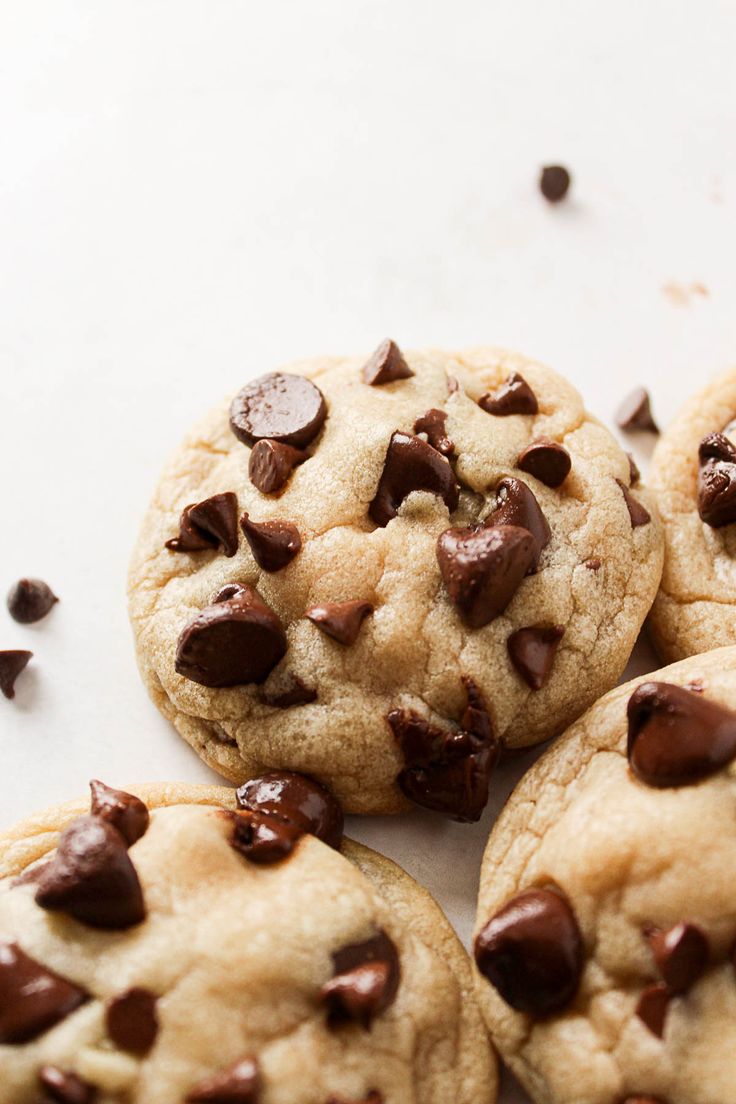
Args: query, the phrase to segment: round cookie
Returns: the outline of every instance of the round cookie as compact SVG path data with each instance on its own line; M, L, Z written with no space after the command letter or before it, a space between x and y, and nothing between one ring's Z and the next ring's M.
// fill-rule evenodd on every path
M736 593L736 368L711 381L700 393L690 398L658 443L651 466L651 482L656 494L665 533L665 562L660 589L651 612L649 624L653 640L661 658L671 661L736 642L736 627L733 614Z
M223 1104L429 1104L494 1102L497 1090L497 1067L474 996L470 963L435 901L398 867L368 849L341 838L342 815L334 799L310 781L285 773L266 776L235 794L233 790L176 784L135 787L137 797L93 783L92 803L72 802L32 818L0 837L0 1103L5 1104Z
M619 677L653 598L661 571L662 538L652 499L611 434L585 411L577 391L554 372L524 358L485 347L454 354L433 350L405 354L387 342L364 365L363 358L317 358L259 379L207 416L170 461L145 519L130 571L130 609L142 677L154 701L208 764L237 783L264 769L295 769L325 782L350 813L398 812L411 801L465 820L478 819L487 799L489 775L500 748L534 744L559 732Z
M736 646L691 658L615 689L598 702L533 766L517 787L492 832L482 864L475 945L476 983L483 1013L499 1052L538 1104L715 1104L732 1099L736 1068L736 892L732 884L736 850Z

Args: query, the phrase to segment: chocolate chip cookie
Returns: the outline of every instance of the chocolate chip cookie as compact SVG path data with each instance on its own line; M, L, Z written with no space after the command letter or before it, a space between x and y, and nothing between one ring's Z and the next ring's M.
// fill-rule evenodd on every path
M319 785L298 775L270 773L234 790L178 785L142 787L133 795L94 781L90 800L61 806L26 822L0 837L0 1103L5 1104L266 1104L447 1104L493 1104L497 1088L496 1065L474 996L470 963L433 899L392 862L342 838L342 812L333 798Z
M296 769L326 782L349 812L392 813L414 803L463 820L475 820L486 803L493 765L502 749L532 744L556 734L620 676L658 584L663 549L659 521L651 498L610 433L585 411L578 393L555 373L531 361L492 349L409 353L386 341L368 358L319 358L256 378L192 432L166 469L141 531L130 572L130 608L141 672L155 703L211 767L238 782L263 769Z
M477 989L497 1049L537 1101L552 1104L711 1104L733 1100L736 1075L736 897L732 874L736 857L736 646L691 658L615 689L593 706L523 778L494 828L483 860L474 951Z

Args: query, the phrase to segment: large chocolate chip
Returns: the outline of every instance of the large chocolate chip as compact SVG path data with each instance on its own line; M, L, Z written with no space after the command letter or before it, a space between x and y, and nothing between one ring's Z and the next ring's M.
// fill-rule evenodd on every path
M640 502L634 498L630 491L623 482L617 479L616 481L622 493L629 514L632 529L648 524L651 520L650 514Z
M513 478L505 478L496 486L497 503L494 509L484 520L484 526L489 527L504 525L514 526L528 530L534 538L535 546L534 560L529 573L536 571L542 551L550 541L551 533L549 525L533 492L524 482Z
M165 545L169 550L177 552L188 552L204 550L211 550L219 545L227 558L236 555L238 545L237 522L237 496L231 492L224 492L212 496L198 503L186 507L179 518L180 532L178 536L167 541Z
M519 373L514 372L503 385L494 392L484 394L478 401L478 405L487 412L496 416L507 416L516 414L527 415L535 415L538 411L538 403L535 395L530 386Z
M565 197L569 189L571 181L570 172L563 166L559 165L543 166L539 180L539 185L542 195L551 203L559 202Z
M185 626L178 640L175 663L176 671L185 678L209 687L223 687L263 682L287 651L286 636L280 619L251 586L231 584Z
M451 439L447 436L446 427L447 413L441 409L431 408L415 421L413 428L415 434L425 433L430 445L447 457L451 457L454 452L454 445Z
M7 597L7 607L13 619L20 623L34 623L46 616L58 599L48 585L43 580L32 578L21 578L10 590Z
M627 752L631 770L642 782L659 789L696 783L728 765L736 755L736 715L731 711L687 689L663 682L646 682L637 687L627 703L628 737Z
M249 861L257 864L268 865L281 861L289 856L305 833L301 826L290 821L258 812L233 814L233 826L229 844Z
M261 699L268 705L278 708L285 709L314 702L317 698L317 691L309 687L297 676L287 674L280 683L272 688L264 688L261 692Z
M33 1040L69 1015L88 999L88 994L72 982L49 970L27 954L15 942L0 942L0 1044L19 1044Z
M92 780L90 784L91 796L91 814L107 821L120 832L129 847L145 834L149 823L149 813L145 804L138 798L123 791L110 788L98 780Z
M249 458L249 477L253 485L264 494L275 494L281 490L288 480L293 469L308 458L306 452L274 440L262 439L254 445Z
M653 983L642 991L635 1010L636 1014L646 1026L650 1032L659 1038L663 1038L665 1022L669 1004L673 994L665 983Z
M35 900L40 907L53 911L60 911L89 926L106 929L124 929L141 922L146 917L142 890L134 867L127 853L127 843L118 830L105 820L95 816L84 816L74 820L61 835L54 858L43 870L38 879Z
M12 700L15 696L15 681L27 665L33 655L32 651L14 649L12 650L0 650L0 689L5 697Z
M256 562L264 571L275 572L284 568L293 560L300 550L302 545L300 533L296 526L290 522L276 519L259 523L251 521L247 512L244 512L240 520L240 525Z
M271 439L302 450L314 439L322 427L327 413L324 397L316 385L302 376L276 372L265 375L246 385L235 397L230 407L230 426L236 437L249 446L262 439Z
M564 626L546 626L541 625L522 628L514 632L508 637L507 646L510 658L515 668L532 690L538 691L545 685L550 675L557 649L565 631Z
M524 449L517 459L517 467L521 470L532 475L546 485L552 488L560 486L565 480L571 469L571 459L569 454L563 446L552 440L545 438L539 438Z
M311 833L333 848L339 849L342 838L344 820L341 807L334 797L321 785L309 778L296 773L284 771L272 771L247 782L237 789L236 797L239 808L288 822L300 829L301 834Z
M508 606L535 560L535 542L532 533L525 529L509 525L486 528L451 528L440 534L437 543L437 557L441 574L450 598L465 623L472 628L482 627L500 615Z
M616 413L616 422L620 429L627 431L635 430L642 431L659 432L651 412L650 397L645 388L636 388L624 398Z
M185 1099L186 1104L257 1104L261 1080L257 1060L253 1058L247 1057L241 1059L228 1069L204 1080L188 1093Z
M701 977L707 966L709 954L709 946L707 938L701 929L692 923L682 922L665 931L657 930L650 931L647 937L660 973L664 981L671 991L678 994L686 992Z
M374 611L371 603L361 600L352 600L343 602L328 602L308 608L304 615L325 633L340 643L346 645L352 645L357 638L364 619Z
M387 339L380 344L362 368L362 377L365 383L375 386L411 377L415 374L410 368L399 348L394 341Z
M736 449L727 436L720 433L711 433L702 439L699 448L698 508L700 518L714 529L733 523L736 519Z
M531 888L520 892L492 917L476 937L474 952L478 968L497 990L506 1003L518 1011L543 1016L562 1010L573 1000L577 992L583 967L583 942L574 914L566 898L557 890L546 888Z
M107 1035L119 1049L140 1056L147 1054L154 1045L159 1029L156 1009L157 999L155 994L142 987L134 987L110 999L106 1007L105 1016Z
M80 1078L72 1072L62 1070L58 1067L50 1065L41 1066L38 1076L40 1086L45 1090L46 1098L60 1104L93 1104L96 1093L94 1087Z
M392 1004L397 993L400 977L400 966L397 948L385 931L380 931L377 935L364 942L345 946L333 954L334 976L321 989L320 996L327 1009L328 1025L333 1028L345 1022L358 1022L365 1028L369 1027L373 1019Z
M451 468L445 457L420 437L408 435L397 431L392 435L387 451L376 494L369 508L370 515L376 524L383 527L396 515L403 500L413 491L425 491L441 497L451 513L457 507L459 499L459 488Z
M215 539L194 525L190 518L191 505L187 505L179 516L179 534L165 542L165 546L169 551L187 553L207 550L211 551L215 548L217 543Z

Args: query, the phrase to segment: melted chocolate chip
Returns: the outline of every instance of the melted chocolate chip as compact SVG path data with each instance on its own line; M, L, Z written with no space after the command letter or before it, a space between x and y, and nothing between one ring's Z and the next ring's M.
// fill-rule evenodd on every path
M211 605L206 607L185 626L178 640L175 664L176 671L185 678L209 687L223 687L263 682L274 667L280 662L287 650L286 636L280 619L251 586L231 584L217 595Z
M190 518L191 505L187 505L182 512L179 519L179 535L165 542L165 547L170 551L178 553L187 553L207 550L211 551L215 548L217 543L215 539L194 525Z
M496 486L497 504L493 511L484 519L484 526L489 527L504 525L514 526L528 530L534 538L534 559L529 574L536 572L541 553L550 541L551 535L550 528L534 494L524 482L513 478L505 478Z
M627 753L632 772L645 784L658 788L667 788L693 784L713 774L729 764L736 755L736 715L722 706L684 688L663 682L646 682L637 687L628 701L628 740Z
M257 1104L261 1081L257 1060L253 1058L247 1057L241 1059L228 1069L204 1080L188 1093L185 1099L186 1104Z
M72 982L49 970L27 954L15 942L0 942L0 1044L19 1044L32 1041L73 1012L88 999L88 994Z
M534 415L538 413L538 402L532 389L519 373L514 372L503 385L494 392L484 394L478 401L478 405L488 413L497 416L506 416L518 414L525 415Z
M343 645L352 645L358 637L364 619L372 613L374 608L371 603L361 600L351 600L343 602L329 602L313 606L307 609L304 616L311 621L326 634Z
M441 574L450 598L465 623L472 628L482 627L500 615L508 606L534 561L535 545L533 534L525 529L508 525L486 528L448 529L439 536L437 543L437 557Z
M233 814L233 829L230 841L231 846L252 863L267 865L282 861L289 856L305 833L300 826L292 822L256 812L252 813Z
M92 780L90 784L91 796L91 814L107 821L120 832L129 847L145 834L149 823L149 813L145 804L138 798L123 791L110 788L98 780Z
M648 524L651 520L651 516L642 504L637 501L623 482L616 480L617 483L621 490L629 514L632 529Z
M299 449L305 448L318 434L325 420L327 411L323 395L314 383L302 376L278 372L265 375L246 385L235 397L230 407L230 426L235 436L249 446L262 439L272 439Z
M660 973L665 983L672 992L679 994L686 992L701 977L707 966L709 954L709 946L707 938L700 928L693 924L682 922L665 931L655 930L650 932L647 937Z
M583 967L583 942L574 914L567 900L559 891L546 888L531 888L520 892L492 917L476 937L474 951L478 968L497 990L506 1003L518 1011L543 1016L562 1010L573 1000L577 992Z
M308 457L307 453L292 446L268 439L262 439L254 445L249 458L249 477L253 485L264 494L275 494L283 488L295 467L304 462Z
M95 1093L94 1087L80 1078L72 1072L65 1071L56 1066L46 1065L41 1067L38 1077L40 1085L45 1091L47 1098L59 1104L93 1104Z
M633 456L631 453L626 453L629 465L629 482L631 487L635 486L639 482L641 477L639 469Z
M446 428L447 413L441 409L431 408L415 421L413 428L415 434L425 433L430 445L447 457L451 457L454 452L454 444L447 435Z
M6 698L11 699L15 698L15 681L27 665L33 655L31 651L15 649L17 650L0 650L0 689Z
M542 195L551 203L559 202L565 197L570 187L571 179L569 172L564 166L552 165L542 168L539 180L539 185Z
M375 497L369 506L369 513L374 522L382 527L395 517L403 500L413 491L425 491L441 497L451 513L457 507L459 499L459 488L451 468L445 457L420 437L408 435L397 431L391 437Z
M645 388L636 388L623 400L616 413L616 422L620 429L627 431L635 430L640 431L649 431L657 434L659 431L651 412L650 397Z
M381 385L403 379L413 377L415 374L410 368L399 348L393 340L386 339L376 349L361 370L363 381L371 386Z
M718 528L732 523L736 520L736 448L724 434L712 433L703 438L699 447L698 510L701 520L714 528Z
M515 631L508 637L507 646L510 658L517 671L532 690L538 691L545 685L550 675L557 649L565 631L563 626L540 626L522 628Z
M21 578L10 590L7 597L7 607L14 620L20 623L34 623L46 616L58 599L48 585L43 580L32 578Z
M279 686L269 689L263 689L261 693L261 699L268 705L278 708L285 709L314 702L318 696L316 690L307 686L298 676L292 675L284 677Z
M517 460L517 467L523 471L532 475L546 485L555 489L563 483L571 469L571 459L569 454L563 446L552 440L545 438L541 438L533 442L522 451Z
M259 523L251 521L247 512L244 512L240 520L240 524L255 560L259 567L268 572L275 572L284 568L293 560L302 547L300 532L294 524L281 520L271 520Z
M296 773L284 771L273 771L251 780L239 787L236 792L237 805L242 809L287 822L299 829L300 834L311 833L334 849L339 849L342 839L344 820L341 807L334 797L321 785L309 778Z
M669 1003L673 995L665 983L654 983L643 990L638 1001L635 1012L652 1034L660 1038L664 1036L664 1027Z
M231 492L224 492L210 497L198 503L186 507L179 518L180 532L178 536L167 541L165 547L174 552L189 552L207 550L220 546L227 557L231 557L236 554L238 546L237 521L237 496Z
M62 912L82 923L102 929L125 929L141 922L145 916L142 890L134 867L127 853L127 843L118 830L105 820L95 816L85 816L75 819L61 835L55 855L39 876L35 898L37 904L44 909Z
M158 1021L156 1009L157 999L156 995L145 988L134 987L118 995L108 1002L105 1014L106 1029L109 1037L119 1049L140 1056L147 1054L153 1048L158 1032Z
M332 1028L346 1022L358 1022L365 1028L369 1027L373 1019L392 1004L397 993L400 977L400 966L397 948L386 932L381 930L377 935L363 942L344 946L333 954L334 976L321 989L320 996L326 1007L328 1025Z

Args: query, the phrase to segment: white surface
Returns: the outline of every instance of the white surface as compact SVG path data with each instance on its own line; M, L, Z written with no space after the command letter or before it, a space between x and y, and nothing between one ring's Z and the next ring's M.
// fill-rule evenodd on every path
M30 647L37 654L12 703L0 699L1 823L80 792L95 774L117 785L136 780L213 778L150 705L137 679L123 600L126 568L134 533L164 458L203 409L250 377L304 353L370 350L387 334L406 346L498 342L534 355L566 373L605 420L630 386L645 381L664 424L692 388L734 359L736 146L733 59L736 7L717 2L513 3L327 0L263 4L221 0L0 2L0 454L2 477L0 590L21 574L39 574L63 599L45 623L21 628L0 610L0 647ZM396 858L436 893L465 939L470 933L479 859L492 815L473 828L426 816L350 824L350 832ZM538 167L553 159L569 164L575 177L570 203L550 209L535 190ZM707 287L678 306L663 286Z

